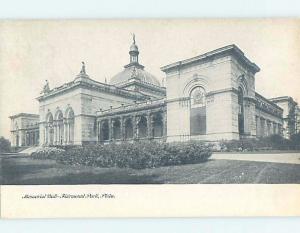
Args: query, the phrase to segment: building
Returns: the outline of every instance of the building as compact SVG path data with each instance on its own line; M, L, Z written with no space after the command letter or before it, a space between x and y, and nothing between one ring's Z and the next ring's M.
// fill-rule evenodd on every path
M16 147L21 147L34 146L39 145L39 115L36 114L20 113L16 115L10 116L11 122L11 144Z
M143 65L139 63L139 50L134 37L129 52L129 62L122 71L111 78L109 84L99 82L90 78L83 62L81 70L74 80L51 90L47 81L42 93L37 99L39 103L39 114L30 119L37 133L37 118L39 130L38 136L40 145L58 145L102 143L139 140L176 141L197 140L212 141L262 137L274 134L283 134L289 136L297 131L292 128L297 126L289 123L291 115L286 113L290 111L278 100L283 97L268 100L255 91L255 74L261 70L255 63L251 62L237 46L233 45L226 46L195 57L180 61L161 67L161 69L165 74L166 86L162 86L156 77L147 71ZM26 135L14 126L18 115L12 117L12 145L27 145L23 135ZM32 129L24 127L26 132ZM291 105L296 106L294 101Z
M279 97L270 99L271 101L279 106L283 109L283 136L286 138L290 138L293 134L297 133L297 127L298 121L297 116L298 114L297 109L298 111L298 106L297 102L294 101L292 97L286 96L281 96L283 97Z

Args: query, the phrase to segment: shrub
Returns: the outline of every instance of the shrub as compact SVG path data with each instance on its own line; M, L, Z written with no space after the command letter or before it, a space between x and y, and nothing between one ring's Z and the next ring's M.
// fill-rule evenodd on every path
M63 152L65 152L64 150L53 147L45 147L41 148L31 154L31 157L35 159L52 159L56 160L62 156Z
M4 138L5 137L0 137L0 153L9 152L11 151L11 144L9 140Z
M300 149L300 132L291 136L291 144L298 149Z
M221 144L222 144L221 147L225 151L252 151L257 149L259 143L258 140L254 139L240 139L242 140L238 140L222 141Z
M296 148L294 144L293 145L293 140L289 140L284 138L280 135L272 135L267 137L256 139L258 138L248 139L233 140L227 141L222 141L221 144L221 148L223 148L223 151L245 151L266 150L287 150L294 149ZM296 135L294 140L295 142L299 140L300 143L300 135L298 139L297 139Z
M198 142L174 143L139 142L133 143L112 144L106 145L92 145L71 147L65 150L59 149L53 150L39 151L31 155L33 158L44 159L53 159L60 163L75 165L81 165L101 167L118 167L122 168L126 167L135 169L152 168L162 166L178 165L182 164L197 163L205 161L212 155L211 146Z

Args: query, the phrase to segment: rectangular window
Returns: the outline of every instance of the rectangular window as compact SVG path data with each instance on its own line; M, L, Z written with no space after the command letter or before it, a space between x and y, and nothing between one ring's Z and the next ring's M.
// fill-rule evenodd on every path
M190 114L190 129L191 135L202 135L206 134L206 106L201 107L193 108L192 107Z

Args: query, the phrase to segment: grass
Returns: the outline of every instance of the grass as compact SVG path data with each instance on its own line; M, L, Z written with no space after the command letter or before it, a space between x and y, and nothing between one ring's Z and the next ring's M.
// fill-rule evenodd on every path
M12 184L27 185L31 184L42 185L67 184L167 184L218 184L251 183L263 183L267 184L284 183L300 183L300 165L263 162L242 161L228 160L209 160L205 163L186 165L163 167L152 169L145 169L139 170L124 168L101 168L82 166L73 166L58 164L54 161L48 160L34 160L27 156L15 157L8 155L2 155L0 158L0 184Z
M216 154L272 154L281 153L279 154L286 153L300 153L300 150L262 150L252 151L248 151L244 150L246 151L242 151L236 152L238 151L226 152L227 151L221 152L213 152Z

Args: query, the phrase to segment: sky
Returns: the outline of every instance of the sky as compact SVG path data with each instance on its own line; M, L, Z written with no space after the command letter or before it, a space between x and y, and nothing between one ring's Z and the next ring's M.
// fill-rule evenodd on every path
M140 51L139 62L144 65L146 70L154 75L161 81L165 74L159 68L170 63L185 59L231 44L236 44L252 62L256 63L262 70L256 74L256 91L268 98L286 95L292 96L296 100L300 101L300 44L299 31L300 21L289 19L243 19L227 20L229 19L201 20L186 19L184 20L65 20L55 21L46 20L0 21L0 136L9 137L10 125L9 116L20 112L33 113L38 113L38 97L47 78L51 88L73 80L80 70L82 61L86 62L86 71L92 79L103 82L122 70L124 65L129 63L129 48L132 42L131 34L135 32L136 42Z

